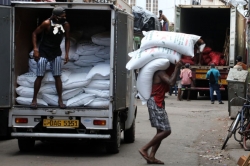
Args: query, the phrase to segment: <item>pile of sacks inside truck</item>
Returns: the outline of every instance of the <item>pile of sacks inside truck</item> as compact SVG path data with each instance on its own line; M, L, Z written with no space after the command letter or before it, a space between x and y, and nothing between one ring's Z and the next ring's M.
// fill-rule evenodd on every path
M129 70L139 69L136 85L138 91L138 95L141 100L144 105L150 97L152 89L152 80L154 73L158 70L166 70L167 72L171 70L173 71L174 64L179 61L182 57L184 55L191 58L194 57L194 44L202 37L196 35L180 33L171 32L163 31L150 31L148 32L143 32L144 36L142 40L141 39L141 44L139 49L133 52L129 53L130 58L131 57L130 61L126 64L126 68ZM199 49L202 52L206 44L202 44Z
M200 63L202 65L210 65L212 63L216 65L214 66L224 66L226 65L226 61L224 57L223 53L215 51L213 51L211 47L207 47L207 46L203 49L202 54L202 55ZM199 63L199 57L197 56L192 57L183 55L182 57L182 61L185 63L189 63L190 65L194 65ZM198 52L196 51L198 50L194 49L194 53Z
M72 34L69 53L69 62L64 65L65 51L65 41L63 40L61 44L62 56L62 72L61 77L63 89L62 95L63 101L68 107L77 106L82 106L98 108L108 108L109 104L110 73L110 33L105 31L97 33L91 36L90 40L78 40ZM21 75L17 77L17 84L19 85L16 89L16 93L19 95L16 99L17 103L24 105L30 105L33 97L34 89L34 83L36 76L37 63L33 58L33 52L30 52L29 67L29 72ZM42 84L38 96L37 103L41 106L58 106L58 97L55 85L55 81L51 71L49 62L46 69L46 73L42 81ZM77 31L73 33L78 38L82 38L84 31ZM103 29L97 28L96 32L100 31Z

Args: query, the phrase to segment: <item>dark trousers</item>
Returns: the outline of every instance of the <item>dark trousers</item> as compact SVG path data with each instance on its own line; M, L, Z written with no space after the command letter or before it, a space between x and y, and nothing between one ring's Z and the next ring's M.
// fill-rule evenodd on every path
M213 103L214 101L214 96L213 95L214 91L216 91L217 97L217 99L220 103L221 101L221 95L219 87L219 84L215 83L217 84L209 84L210 90L210 98Z

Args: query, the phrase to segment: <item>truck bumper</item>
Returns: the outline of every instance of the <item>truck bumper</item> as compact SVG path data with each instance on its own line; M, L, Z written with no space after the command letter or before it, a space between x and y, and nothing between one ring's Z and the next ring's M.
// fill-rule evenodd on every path
M208 91L211 89L208 87L192 87L190 88L181 88L182 91L189 90L199 90L204 91ZM219 87L220 91L225 91L225 88L220 88Z
M104 135L106 134L72 134L56 133L32 133L22 132L24 133L20 132L12 132L11 135L13 137L30 137L47 138L83 138L92 139L90 138L95 139L110 139L111 137L112 136L108 134Z

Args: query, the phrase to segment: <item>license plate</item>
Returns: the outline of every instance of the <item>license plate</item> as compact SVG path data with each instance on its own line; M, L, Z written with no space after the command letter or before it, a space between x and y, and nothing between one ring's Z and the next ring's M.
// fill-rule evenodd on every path
M43 119L43 126L46 127L65 127L78 128L79 126L79 120L61 120L47 119Z

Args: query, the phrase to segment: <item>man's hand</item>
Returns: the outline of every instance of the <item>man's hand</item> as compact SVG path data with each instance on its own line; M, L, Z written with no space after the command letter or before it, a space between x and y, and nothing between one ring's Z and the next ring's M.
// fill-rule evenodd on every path
M184 65L182 61L180 60L175 64L175 68L176 67L179 69Z
M33 57L36 62L38 62L40 58L39 53L40 52L36 49L32 50L34 51L33 56Z
M65 55L64 64L66 64L69 60L68 55Z

